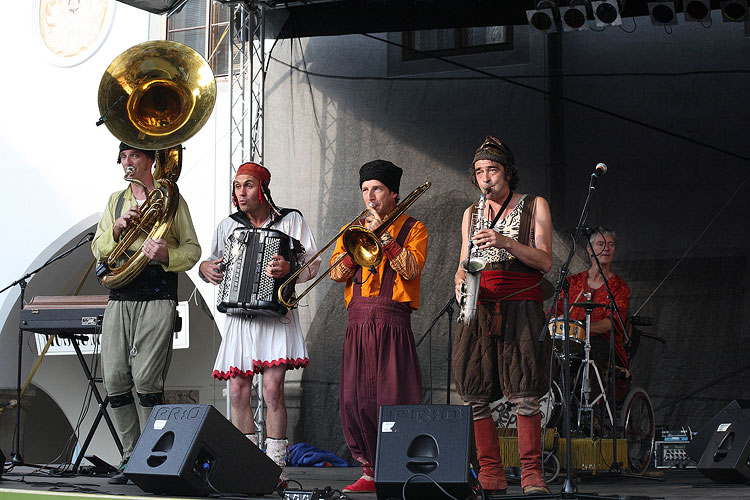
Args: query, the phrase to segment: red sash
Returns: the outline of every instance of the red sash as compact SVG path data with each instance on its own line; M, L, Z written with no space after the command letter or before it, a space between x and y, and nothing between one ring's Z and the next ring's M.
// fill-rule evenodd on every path
M483 304L504 301L532 301L542 304L543 300L541 284L543 274L535 272L483 271L481 275L479 298L479 302Z

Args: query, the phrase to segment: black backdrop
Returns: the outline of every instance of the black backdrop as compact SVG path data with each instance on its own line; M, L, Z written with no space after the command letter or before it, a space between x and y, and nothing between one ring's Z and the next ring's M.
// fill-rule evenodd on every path
M614 268L631 286L630 312L654 319L654 325L643 330L666 339L666 344L644 339L633 363L634 385L645 387L653 401L658 425L698 428L732 399L750 397L745 381L750 367L745 346L748 339L747 189L749 148L745 125L750 109L746 94L750 41L739 24L680 24L669 34L640 17L603 32L567 33L555 40L517 26L514 33L515 52L455 58L463 64L483 69L481 74L440 61L407 63L400 59L400 49L361 35L290 40L279 44L270 61L267 111L292 105L290 114L269 119L269 129L293 126L297 137L309 135L326 150L309 160L330 163L333 178L318 186L321 217L315 223L316 235L334 235L346 217L359 211L356 176L359 165L375 157L389 158L406 168L401 190L405 192L428 179L435 185L409 212L425 221L430 231L429 255L422 282L422 307L412 316L415 334L423 332L450 296L458 254L457 233L462 210L477 198L464 174L473 151L487 134L497 135L513 148L521 173L520 190L549 198L556 232L555 267L546 277L553 282L579 216L593 167L602 160L610 166L594 194L588 225L605 225L618 231L618 246ZM342 285L324 285L307 339L312 362L303 375L298 439L338 451L346 450L337 419L338 366L345 321ZM444 402L448 326L441 322L432 344L419 347L426 379L431 365L437 402ZM268 150L270 161L285 162L291 153L271 145ZM383 39L401 41L400 34L380 34ZM582 257L573 271L582 271ZM326 114L335 107L335 119Z

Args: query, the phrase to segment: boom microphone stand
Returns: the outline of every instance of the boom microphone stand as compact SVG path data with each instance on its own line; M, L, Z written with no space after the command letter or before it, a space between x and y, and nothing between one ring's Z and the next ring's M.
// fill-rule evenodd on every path
M25 465L20 453L20 436L21 430L20 426L21 416L21 389L22 367L23 331L19 322L17 367L16 408L16 418L14 434L14 443L10 458L10 463L11 467ZM43 265L34 270L0 290L1 293L16 285L20 286L20 295L19 310L23 311L27 280L41 270L53 263L69 255L78 248L91 241L94 236L94 232L85 235L76 245L44 263Z
M621 496L603 496L595 494L586 494L578 493L572 476L571 429L571 407L569 327L569 282L567 277L571 261L576 251L576 243L584 232L584 226L589 210L590 201L599 175L603 175L606 171L606 166L600 162L592 174L589 183L587 196L577 225L574 233L572 246L566 260L560 269L555 291L555 300L563 293L563 356L564 360L563 375L563 389L564 417L566 448L566 477L560 494L536 495L532 498L592 499L591 500L601 499L622 500ZM540 334L538 339L541 343L548 334L548 324L552 312L551 310Z
M448 339L447 358L448 362L447 367L446 404L450 404L450 394L451 388L450 383L451 379L452 349L452 327L453 305L456 299L453 295L433 320L429 327L419 338L416 343L416 348L420 345L426 336L431 333L432 329L443 315L447 313L448 315Z
M617 426L616 403L616 374L615 333L616 331L614 318L623 333L624 341L626 344L629 340L625 326L611 290L607 278L604 273L597 255L589 237L588 242L588 249L596 264L600 275L603 279L609 299L610 319L609 362L610 371L609 375L610 395L610 400L614 414L612 433L611 432L613 454L610 468L610 472L618 476L642 478L642 476L637 476L623 472L622 467L622 463L617 461Z

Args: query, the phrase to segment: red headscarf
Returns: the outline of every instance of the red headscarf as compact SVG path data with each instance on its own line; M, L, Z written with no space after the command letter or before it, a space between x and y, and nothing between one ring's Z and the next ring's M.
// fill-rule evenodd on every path
M271 175L269 170L259 164L251 162L246 162L239 167L236 173L235 178L240 175L249 175L258 179L261 183L265 183L266 186L270 183ZM259 187L258 192L259 199L262 204L263 201L261 191L262 191ZM237 205L236 200L234 205Z

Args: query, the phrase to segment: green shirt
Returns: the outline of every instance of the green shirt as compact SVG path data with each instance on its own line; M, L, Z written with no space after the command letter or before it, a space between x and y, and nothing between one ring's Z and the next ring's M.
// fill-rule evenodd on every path
M201 250L187 204L180 194L174 220L163 239L167 242L169 257L169 266L162 264L162 268L168 272L177 272L190 270L200 258ZM130 186L123 191L119 191L112 194L97 227L96 233L92 242L92 252L97 261L104 261L114 249L117 244L113 236L113 225L116 218L115 210L120 193L124 193L120 216L132 206L137 205ZM147 236L142 234L127 250L134 252L140 249ZM154 181L155 187L160 187L159 181Z

